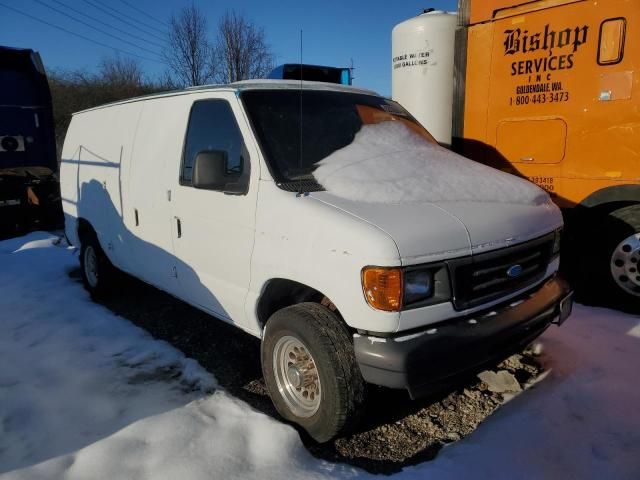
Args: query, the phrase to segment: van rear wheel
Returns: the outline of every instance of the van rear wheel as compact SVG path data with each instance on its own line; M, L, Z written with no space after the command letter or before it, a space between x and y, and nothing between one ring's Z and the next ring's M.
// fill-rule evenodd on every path
M81 242L80 261L83 283L93 298L97 300L106 297L111 291L114 272L114 268L102 249L94 234L90 235Z
M357 422L365 397L365 385L357 365L349 332L336 314L324 306L314 303L303 303L282 309L273 314L266 325L261 351L264 378L274 406L282 417L301 426L318 442L326 442L339 435L348 432Z

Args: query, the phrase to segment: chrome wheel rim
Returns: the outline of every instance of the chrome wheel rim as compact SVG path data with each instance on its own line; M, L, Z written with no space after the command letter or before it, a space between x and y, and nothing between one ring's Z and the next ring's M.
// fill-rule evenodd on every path
M318 411L321 401L321 384L316 364L307 347L297 338L290 336L284 336L277 341L273 354L273 365L277 387L287 406L294 415L303 418L311 417Z
M84 253L84 266L85 274L87 281L92 288L96 287L98 283L98 263L97 256L95 250L92 246L87 246Z
M611 272L616 283L626 292L636 297L640 297L640 233L636 233L628 237L619 244L614 251L611 258Z

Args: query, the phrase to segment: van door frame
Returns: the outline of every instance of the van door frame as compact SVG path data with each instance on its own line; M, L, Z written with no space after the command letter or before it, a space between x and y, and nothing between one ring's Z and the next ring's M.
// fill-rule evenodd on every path
M181 183L181 173L189 126L189 118L182 133L182 155L171 164L170 175L172 236L178 279L184 300L191 304L228 322L250 331L255 330L246 323L245 304L251 280L251 261L255 237L255 220L260 172L261 156L248 121L236 92L229 90L218 90L188 95L189 112L196 102L210 100L222 100L228 102L243 140L249 158L245 160L245 168L249 168L249 185L246 194L239 195L210 190L199 190ZM243 218L237 223L223 210L231 205L242 205L242 209L235 209ZM224 251L224 255L211 255L210 248L217 247L218 251ZM213 218L204 214L217 211L216 206L221 208L217 217ZM181 226L180 239L178 235L177 220ZM203 204L208 205L208 212L204 209Z

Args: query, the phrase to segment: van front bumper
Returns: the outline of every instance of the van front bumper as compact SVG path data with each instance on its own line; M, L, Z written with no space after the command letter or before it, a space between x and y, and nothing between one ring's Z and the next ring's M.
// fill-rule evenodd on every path
M485 367L495 364L524 348L545 331L551 323L561 324L571 313L573 292L565 281L558 277L554 277L535 290L492 309L469 316L440 322L417 331L402 332L390 337L378 337L366 335L354 335L355 354L365 381L377 385L398 389L407 389L412 399L441 389L454 383L464 375L479 372Z

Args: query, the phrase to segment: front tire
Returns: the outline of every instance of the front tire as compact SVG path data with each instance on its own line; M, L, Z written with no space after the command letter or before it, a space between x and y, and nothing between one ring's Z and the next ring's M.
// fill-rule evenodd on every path
M95 236L91 235L86 238L81 242L80 261L83 283L85 287L89 292L94 300L99 300L108 296L112 289L112 283L114 272L114 268L102 249Z
M273 314L267 323L261 349L263 374L271 398L276 409L283 418L304 428L314 440L321 443L347 432L357 423L365 397L365 385L355 359L352 342L348 330L336 314L324 306L314 303L303 303L282 309Z

